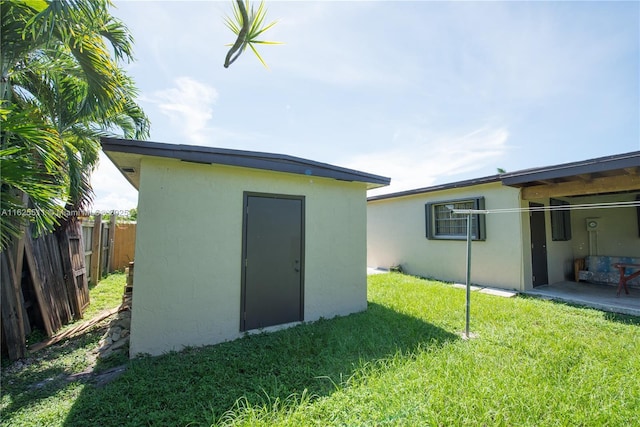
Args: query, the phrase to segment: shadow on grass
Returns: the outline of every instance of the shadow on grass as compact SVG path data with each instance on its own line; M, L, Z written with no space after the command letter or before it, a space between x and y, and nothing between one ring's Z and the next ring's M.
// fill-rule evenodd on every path
M249 336L235 341L202 348L194 348L153 358L149 357L131 361L125 374L103 388L87 386L76 401L65 422L65 426L110 425L210 425L244 396L250 404L259 405L277 398L283 400L293 394L301 395L304 391L318 397L327 396L346 383L350 377L365 365L391 357L399 353L410 354L419 348L438 347L449 341L459 339L456 335L419 319L395 311L379 304L369 303L368 311L344 317L324 320L273 333Z
M2 397L8 397L11 403L2 410L3 419L9 419L14 412L23 408L23 406L36 404L62 392L69 384L69 377L85 368L87 360L84 348L88 346L96 346L104 332L101 327L88 332L77 338L64 341L43 349L21 361L10 363L6 361L7 365L2 373ZM103 369L109 368L109 364L113 365L115 357L102 362Z
M635 316L626 314L609 312L605 312L604 318L608 320L625 324L632 324L630 325L640 326L640 316Z

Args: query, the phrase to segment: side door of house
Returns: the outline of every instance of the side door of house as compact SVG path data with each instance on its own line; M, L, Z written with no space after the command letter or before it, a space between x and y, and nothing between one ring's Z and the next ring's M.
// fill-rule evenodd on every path
M304 234L304 197L253 193L244 194L243 247L241 310L240 330L243 331L303 320Z
M545 214L543 210L532 210L530 214L531 247L533 283L534 287L548 284L547 250L546 247L546 237ZM534 203L530 203L530 208L541 208L545 205Z

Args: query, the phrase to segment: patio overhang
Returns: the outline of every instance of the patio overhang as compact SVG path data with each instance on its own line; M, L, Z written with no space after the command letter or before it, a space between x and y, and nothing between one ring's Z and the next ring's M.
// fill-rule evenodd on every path
M522 200L531 200L556 197L565 197L640 192L640 151L559 165L524 170L512 173L508 173L501 176L503 185L520 188Z

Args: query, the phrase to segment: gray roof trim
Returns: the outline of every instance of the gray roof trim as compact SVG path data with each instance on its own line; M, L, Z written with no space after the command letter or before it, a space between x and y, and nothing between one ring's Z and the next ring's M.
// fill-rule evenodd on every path
M369 197L367 201L372 201L403 197L423 194L433 192L501 181L504 186L519 186L530 183L585 174L590 174L640 167L640 150L627 153L556 165L528 169L502 174L489 176L433 186Z
M562 164L522 170L501 175L503 184L509 186L516 186L532 182L568 177L576 175L598 173L627 168L640 167L640 151L626 153Z
M184 161L211 164L218 164L266 170L329 178L340 180L362 182L373 184L370 188L374 188L389 185L390 178L291 156L279 154L207 147L122 139L102 137L100 141L104 152L108 151L177 159Z
M493 175L491 176L477 178L461 181L416 189L380 195L374 196L367 198L367 201L372 201L419 195L432 192L465 187L476 185L500 182L500 175Z

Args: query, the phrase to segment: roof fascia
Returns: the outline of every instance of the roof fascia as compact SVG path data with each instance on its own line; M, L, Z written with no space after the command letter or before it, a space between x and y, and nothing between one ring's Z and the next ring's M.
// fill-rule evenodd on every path
M530 169L509 173L502 175L502 180L503 184L508 186L529 183L529 182L549 180L571 176L603 172L627 168L640 167L640 151L598 158L582 161Z
M210 164L218 164L266 170L337 179L337 180L363 182L369 184L367 188L376 188L390 184L390 178L291 156L269 153L174 144L119 139L112 138L100 138L104 153L110 151L135 154L146 156L170 158L191 162Z

